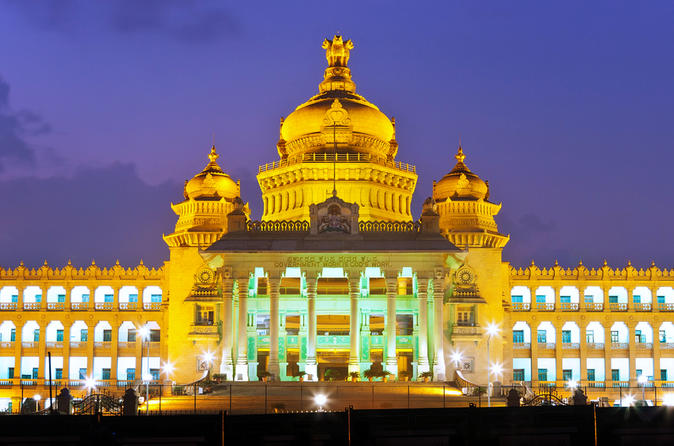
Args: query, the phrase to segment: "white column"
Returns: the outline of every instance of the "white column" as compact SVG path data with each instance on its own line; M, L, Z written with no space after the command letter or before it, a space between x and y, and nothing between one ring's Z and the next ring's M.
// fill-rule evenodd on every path
M434 381L445 381L446 370L444 358L444 319L443 315L444 309L444 290L439 278L433 281L434 316L434 344L435 348L433 366Z
M269 278L268 281L269 296L270 302L270 351L268 367L268 372L272 374L274 380L280 380L279 355L279 330L280 326L279 311L279 301L280 279L276 278Z
M417 279L417 296L419 315L419 328L418 339L419 343L418 360L418 374L423 373L430 370L428 355L428 310L427 291L428 279Z
M397 366L396 341L396 307L397 285L397 278L393 279L386 278L387 290L387 306L386 327L385 327L387 343L386 370L393 375L397 375L398 368Z
M247 341L247 322L248 324L247 311L248 283L248 277L245 277L237 279L238 285L239 310L238 319L237 356L235 378L238 381L248 381Z
M225 279L223 282L223 312L222 316L223 320L223 334L221 358L220 373L226 374L228 380L233 380L234 368L232 355L233 345L233 331L232 302L233 280L229 279Z
M358 320L359 314L360 279L359 277L355 278L349 279L350 303L350 350L348 366L348 373L360 372L359 359L359 335L360 333Z
M316 345L316 335L317 335L315 303L316 293L316 279L307 280L307 311L308 315L307 324L307 354L305 366L306 378L309 381L317 381L318 377L317 368Z

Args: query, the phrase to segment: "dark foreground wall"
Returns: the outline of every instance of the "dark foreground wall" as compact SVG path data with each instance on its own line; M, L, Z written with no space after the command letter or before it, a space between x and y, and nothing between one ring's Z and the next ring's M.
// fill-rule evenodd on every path
M545 407L468 409L365 410L347 412L226 416L220 415L142 416L138 417L56 416L0 416L0 444L36 445L220 445L324 445L473 445L489 444L508 445L595 445L595 435L599 445L652 445L674 443L674 410L663 408L601 408L569 407Z

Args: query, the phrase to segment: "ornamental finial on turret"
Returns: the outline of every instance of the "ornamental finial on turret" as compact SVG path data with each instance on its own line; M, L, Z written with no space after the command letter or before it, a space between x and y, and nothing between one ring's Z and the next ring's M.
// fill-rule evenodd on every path
M455 158L459 163L463 163L465 158L465 156L463 152L461 144L459 144L457 154L456 153Z
M219 154L217 154L215 145L213 145L208 156L209 160L213 163L219 158Z
M325 39L321 47L326 50L326 57L329 67L347 67L350 55L350 50L354 48L354 43L350 40L343 41L340 35L335 35L332 40Z

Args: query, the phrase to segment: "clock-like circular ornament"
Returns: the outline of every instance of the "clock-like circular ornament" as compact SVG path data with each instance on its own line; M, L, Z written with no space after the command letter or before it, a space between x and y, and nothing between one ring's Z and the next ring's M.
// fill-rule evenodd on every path
M197 278L200 283L205 284L212 283L214 280L215 276L215 272L211 269L207 267L202 267L197 273Z
M456 275L456 279L459 284L466 285L474 283L475 279L475 275L471 268L464 265L457 270Z

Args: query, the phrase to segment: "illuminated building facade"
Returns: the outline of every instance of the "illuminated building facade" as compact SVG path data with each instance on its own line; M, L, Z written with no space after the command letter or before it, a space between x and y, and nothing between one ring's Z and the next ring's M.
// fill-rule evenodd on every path
M439 381L459 379L482 384L493 381L547 384L573 380L598 388L633 385L641 374L659 387L674 382L674 270L600 267L588 270L585 266L517 269L502 260L502 250L510 238L500 233L494 219L502 205L489 202L489 185L467 167L462 147L458 148L455 167L435 183L417 221L409 208L417 178L416 167L396 160L398 150L394 122L357 92L348 64L352 42L338 36L323 43L328 64L318 93L281 120L277 161L259 166L258 177L264 208L261 221L252 221L238 183L221 169L214 146L205 169L185 183L184 200L171 206L178 218L174 232L164 236L171 256L159 269L90 266L85 269L51 267L0 269L0 397L16 399L20 382L29 388L42 386L48 377L47 350L52 354L52 377L59 385L80 388L86 379L122 389L141 380L165 380L160 371L165 364L172 364L171 381L192 383L208 372L225 374L227 380L252 381L268 372L275 380L324 379L327 373L342 376L380 366L397 378L416 379L426 371ZM484 333L488 324L497 324L501 329L494 337ZM488 357L494 373L487 377Z

